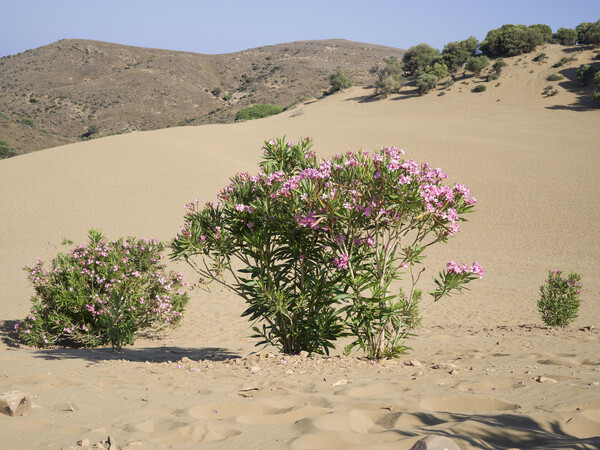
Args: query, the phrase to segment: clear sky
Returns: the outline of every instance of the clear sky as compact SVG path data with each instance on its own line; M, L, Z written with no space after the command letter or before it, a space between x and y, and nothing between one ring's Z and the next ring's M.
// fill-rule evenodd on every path
M560 27L573 28L583 21L594 22L600 19L600 0L453 0L360 0L295 0L214 0L210 1L194 0L0 0L0 56L14 54L51 43L64 38L92 39L128 45L214 54L233 52L260 46L301 40L339 38L406 49L423 41L440 49L448 42L465 39L472 35L482 41L489 30L505 24L547 24L555 31Z

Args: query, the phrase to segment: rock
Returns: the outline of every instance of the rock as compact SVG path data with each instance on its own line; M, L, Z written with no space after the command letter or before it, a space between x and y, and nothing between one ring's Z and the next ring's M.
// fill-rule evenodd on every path
M422 367L422 363L420 361L416 360L412 360L408 363L412 366L417 367Z
M260 370L262 369L258 366L254 366L249 370L254 373L261 371Z
M21 416L27 413L31 410L31 402L29 393L18 391L16 390L0 394L0 413L10 416Z
M306 351L301 351L299 355L300 355L301 359L306 359L309 355L310 354Z
M91 444L90 440L86 438L85 438L77 441L77 445L83 447L89 447Z
M186 363L190 363L191 361L188 357L184 357L179 361L184 364Z
M456 368L452 368L448 373L451 375L456 375L458 372Z
M411 448L411 450L460 450L460 447L447 437L434 435L430 435L416 442Z
M540 376L536 378L536 381L540 383L550 382L551 383L557 383L557 380L550 378L542 376Z
M413 377L420 377L424 375L424 372L421 370L418 371L412 374Z
M595 381L593 382L592 382L588 385L592 386L596 386L600 385L600 382Z

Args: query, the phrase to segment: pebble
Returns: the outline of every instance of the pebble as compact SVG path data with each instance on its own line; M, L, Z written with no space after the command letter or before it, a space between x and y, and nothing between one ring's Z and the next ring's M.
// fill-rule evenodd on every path
M550 382L551 383L557 383L557 380L550 378L542 376L540 376L536 378L536 381L540 383Z

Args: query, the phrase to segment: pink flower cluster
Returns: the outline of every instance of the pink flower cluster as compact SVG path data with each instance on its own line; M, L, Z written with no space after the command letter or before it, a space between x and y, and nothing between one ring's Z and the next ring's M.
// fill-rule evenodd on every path
M473 274L477 275L480 279L483 278L484 274L482 267L475 261L470 267L466 264L458 264L452 260L447 265L446 269L447 273L464 274Z

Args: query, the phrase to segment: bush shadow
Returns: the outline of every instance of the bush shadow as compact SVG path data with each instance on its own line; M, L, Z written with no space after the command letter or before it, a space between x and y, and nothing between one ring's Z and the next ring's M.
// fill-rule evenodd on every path
M580 66L561 69L557 72L565 77L565 79L557 84L566 91L567 91L576 95L576 101L568 105L558 104L547 106L546 109L555 110L566 110L583 112L595 111L599 110L592 97L594 90L592 85L584 86L577 80L577 71ZM596 69L600 68L600 63L595 63L591 65Z
M223 348L213 347L206 347L194 348L174 346L163 346L159 347L130 347L124 348L118 351L108 347L98 348L58 348L38 350L32 350L33 357L49 360L61 360L80 359L90 361L99 361L122 360L130 362L150 362L157 363L182 360L181 359L186 357L194 361L211 361L215 362L231 360L240 358L240 355Z
M4 320L0 322L0 341L8 347L14 349L22 347L22 345L17 335L14 331L16 324L20 322L19 320Z
M459 438L467 442L475 448L480 448L483 441L494 448L581 449L600 448L600 437L579 438L564 431L564 426L557 420L550 424L551 431L545 429L543 425L527 416L514 414L467 414L443 413L446 425L452 422L459 423L468 421L475 422L476 426L469 426L474 430L467 435L448 429L435 428L428 431L434 434L451 438ZM416 412L411 414L420 419L428 427L436 424L432 417L439 419L439 414L434 415L426 413ZM413 436L417 434L424 434L422 429L418 432L394 430L406 436Z

